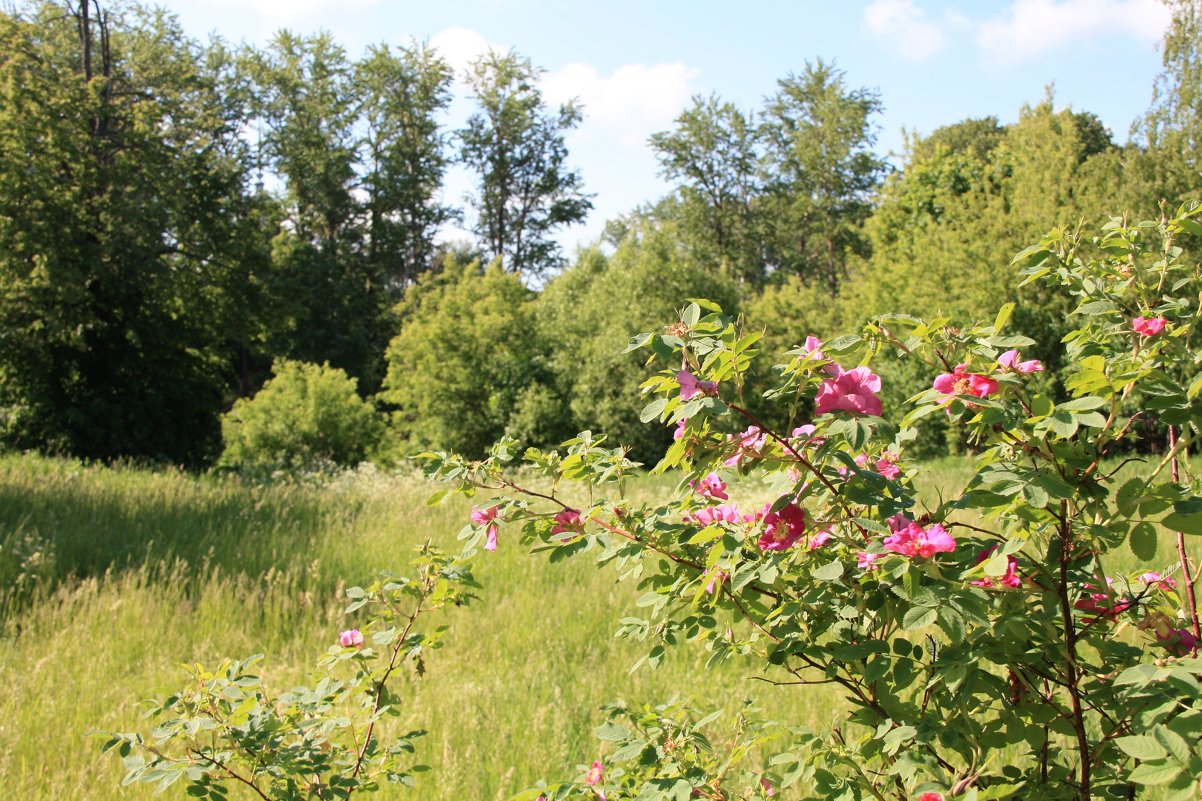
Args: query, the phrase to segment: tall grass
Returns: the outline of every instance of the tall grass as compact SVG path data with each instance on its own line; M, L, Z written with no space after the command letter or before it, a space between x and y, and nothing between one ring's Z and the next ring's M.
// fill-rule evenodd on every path
M427 486L420 478L363 471L323 484L246 485L233 480L122 468L105 468L28 456L0 456L0 576L4 602L0 640L0 774L7 797L61 801L152 798L148 788L119 788L120 765L97 757L99 742L84 736L90 730L145 730L138 701L176 689L184 680L179 665L263 652L267 684L286 688L306 679L315 660L351 621L342 615L344 586L370 581L379 568L403 569L416 545L429 539L451 550L469 509L462 503L426 507ZM484 589L474 606L450 613L447 647L430 655L426 677L397 688L405 700L399 726L430 731L418 753L432 768L412 791L386 789L379 798L436 799L501 799L541 778L561 777L597 756L596 708L613 699L665 701L688 687L699 707L734 706L754 695L769 717L820 727L831 724L845 707L838 694L826 687L780 688L747 680L754 665L732 662L707 670L704 654L687 647L670 654L658 671L628 671L642 649L609 636L637 593L583 557L555 565L521 551L503 532L500 550L478 557L474 566ZM923 501L931 507L963 486L970 472L966 460L947 460L923 466ZM1133 570L1137 563L1124 549L1111 557L1114 570ZM646 479L634 492L648 497L664 485ZM1174 555L1167 533L1158 558L1168 564Z

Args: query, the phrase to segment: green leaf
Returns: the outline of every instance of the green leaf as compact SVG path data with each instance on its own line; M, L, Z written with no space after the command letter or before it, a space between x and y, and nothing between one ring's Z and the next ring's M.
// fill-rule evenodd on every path
M1107 402L1105 399L1095 396L1087 396L1076 398L1060 404L1059 408L1064 410L1077 411L1087 411L1096 409L1105 406Z
M1128 545L1132 553L1141 561L1148 562L1155 558L1158 542L1157 532L1155 526L1147 521L1139 523L1132 528L1128 540Z
M1173 763L1159 764L1144 763L1136 767L1128 777L1129 781L1145 785L1159 785L1171 782L1181 773L1181 768Z
M594 733L597 738L603 741L618 742L623 742L629 740L631 736L630 730L619 724L610 722L602 725L597 728Z
M936 620L938 614L934 608L917 606L909 609L905 614L903 620L903 628L906 630L914 630L926 627L933 624Z
M813 577L821 581L833 581L839 579L843 574L844 570L843 563L837 560L826 564L814 570Z
M1034 416L1039 417L1045 417L1051 414L1055 407L1052 401L1047 397L1043 395L1035 395L1031 401L1031 409Z
M1174 503L1174 511L1163 518L1161 523L1170 530L1192 535L1202 535L1202 512L1194 510L1189 503L1190 499Z
M1115 742L1121 750L1129 756L1142 761L1149 761L1161 759L1167 756L1167 752L1161 747L1153 737L1145 735L1136 735L1117 738Z
M640 413L640 422L647 423L658 418L670 400L670 398L663 397L654 400L644 407Z
M1001 331L1010 318L1015 306L1015 302L1009 302L1002 305L995 319L994 326L995 333Z
M1058 407L1053 413L1049 419L1049 424L1052 430L1063 438L1068 439L1072 437L1077 431L1078 425L1076 418L1070 413Z
M1183 766L1188 766L1192 755L1191 750L1185 740L1175 732L1162 725L1156 727L1153 731L1153 736L1157 742L1167 750L1177 762Z

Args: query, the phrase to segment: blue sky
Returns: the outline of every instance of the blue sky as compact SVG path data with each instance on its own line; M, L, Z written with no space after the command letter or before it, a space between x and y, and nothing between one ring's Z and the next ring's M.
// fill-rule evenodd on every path
M755 108L779 78L818 57L837 62L850 86L877 89L883 102L878 142L882 151L901 151L904 129L921 133L969 117L996 115L1004 122L1015 121L1022 105L1039 102L1054 83L1056 104L1096 113L1123 143L1133 122L1149 106L1152 83L1160 68L1159 43L1169 17L1160 0L977 0L957 3L934 0L763 0L739 4L706 0L608 0L588 3L541 0L167 0L193 35L215 31L228 40L261 43L282 26L303 33L326 28L356 57L368 43L429 39L457 67L487 47L513 48L546 70L543 93L554 102L577 97L585 106L586 122L568 138L573 161L582 170L587 190L598 194L591 220L559 237L566 247L598 237L605 220L668 191L645 140L651 133L668 128L693 95L715 93L745 108ZM470 177L458 172L448 177L447 194L455 201L470 188ZM471 107L462 99L450 111L449 125L460 125Z

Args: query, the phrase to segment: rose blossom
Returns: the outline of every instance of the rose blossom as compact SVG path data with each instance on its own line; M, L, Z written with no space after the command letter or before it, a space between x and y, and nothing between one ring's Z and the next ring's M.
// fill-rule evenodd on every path
M342 631L339 636L339 644L345 648L361 648L364 643L364 636L359 630L355 629Z
M700 396L717 396L717 383L713 382L700 380L690 372L682 370L677 373L677 380L680 387L680 396L682 400L688 401Z
M491 551L495 551L497 547L497 541L498 527L494 521L500 509L500 505L496 505L483 510L473 509L471 516L472 522L478 525L483 525L487 524L487 528L486 532L487 538L485 550Z
M834 411L846 411L879 417L882 412L882 404L876 393L881 390L881 379L866 367L858 367L849 371L840 371L822 382L815 399L815 414L823 414Z
M1019 361L1021 357L1018 350L1014 349L1007 351L1000 356L997 361L999 366L1003 368L1013 370L1019 373L1026 374L1036 372L1040 372L1044 370L1043 364L1038 360Z
M779 551L789 549L805 534L805 511L791 502L775 512L769 511L772 505L766 505L761 512L766 529L758 541L759 548L766 551Z
M1166 319L1161 317L1147 318L1142 316L1138 316L1133 319L1131 324L1133 331L1143 337L1150 337L1161 333L1166 324Z
M711 472L703 479L697 482L691 484L698 495L715 500L727 500L729 496L726 492L727 486L716 473Z
M935 378L933 384L934 389L946 395L973 395L977 397L985 397L995 393L1000 389L997 381L986 376L977 374L969 373L967 362L956 366L953 373L944 373Z

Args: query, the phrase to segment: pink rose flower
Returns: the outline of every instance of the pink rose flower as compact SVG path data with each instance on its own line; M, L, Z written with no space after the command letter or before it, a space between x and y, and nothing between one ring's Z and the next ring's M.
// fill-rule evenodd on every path
M997 381L986 376L967 372L968 365L964 363L956 366L953 373L945 373L938 376L933 383L933 388L946 395L972 395L978 397L984 397L996 393L1000 388Z
M583 533L583 523L580 518L580 511L572 509L564 509L553 517L556 525L551 528L551 536L564 535L564 539L568 539L576 535Z
M765 796L769 797L773 797L776 793L775 789L769 780L765 777L761 777L759 780L760 784Z
M881 390L881 382L879 377L869 371L868 367L858 367L849 371L840 371L831 378L823 381L815 398L815 410L818 415L834 411L846 411L878 417L882 412L882 404L876 393Z
M1129 599L1121 599L1112 593L1111 588L1114 579L1106 578L1106 590L1101 591L1095 585L1089 584L1083 585L1085 589L1090 591L1086 596L1079 599L1074 603L1074 608L1096 615L1097 617L1084 618L1083 622L1087 624L1092 623L1096 618L1114 619L1131 607L1132 603Z
M600 783L603 778L603 766L601 761L595 760L585 779L587 785L594 786Z
M758 541L759 548L766 551L779 551L789 549L805 534L805 511L791 502L775 512L769 511L771 504L766 505L761 512L766 529Z
M1168 629L1165 633L1157 631L1156 636L1159 643L1175 656L1185 656L1197 651L1202 645L1192 632L1184 628Z
M925 792L919 797L919 801L944 801L944 795L938 792Z
M673 434L673 440L681 440L685 435L685 430L688 422L688 418L682 418L677 424Z
M728 578L728 572L718 567L712 574L705 588L705 592L709 594L714 594Z
M1021 356L1018 350L1013 349L1007 351L1000 356L997 361L999 366L1003 368L1012 370L1022 374L1026 374L1043 371L1044 367L1039 360L1034 360L1020 361Z
M755 517L740 512L735 504L723 504L716 506L703 508L687 515L684 520L698 525L707 526L717 522L724 522L734 524L750 522Z
M814 550L823 546L830 540L833 535L832 531L828 528L817 532L810 537L808 544L808 550Z
M1178 586L1176 582L1171 576L1163 576L1157 572L1150 571L1142 574L1138 577L1138 581L1146 585L1155 586L1163 590L1174 589Z
M698 495L715 500L727 500L729 496L726 492L727 486L716 473L711 472L705 478L698 482L691 484Z
M1159 334L1164 328L1166 324L1166 319L1161 317L1147 318L1139 316L1133 319L1131 324L1133 331L1143 337L1150 337Z
M901 475L901 471L897 464L898 454L890 451L884 451L876 462L875 465L877 472L886 478L892 480L896 479Z
M485 550L491 551L495 551L497 547L497 541L498 527L494 521L500 509L500 505L496 505L487 509L481 510L474 508L471 514L471 518L472 522L478 525L483 525L487 524L486 534L487 538Z
M1005 573L998 579L988 576L969 582L974 586L990 589L996 589L1000 586L1009 589L1014 589L1021 586L1021 579L1017 572L1018 560L1012 555L1007 557L1007 567ZM976 563L980 564L990 557L996 550L997 546L990 546L982 551L979 555Z
M928 530L913 522L906 521L906 525L902 528L900 521L893 534L885 538L883 542L885 550L911 557L930 558L936 553L955 551L955 541L947 531L939 524L932 525ZM894 519L890 518L890 526L894 528Z
M713 382L700 380L690 372L682 370L677 373L677 380L681 390L680 395L681 399L686 401L691 400L699 396L717 396L717 383Z
M723 464L728 467L736 467L746 458L761 458L763 450L767 443L768 435L759 428L753 425L738 435L731 436L737 443L735 452Z
M356 629L342 631L339 636L339 644L345 648L362 648L364 641L364 635Z
M879 568L875 563L885 555L878 553L871 553L860 551L857 555L857 568L867 571Z

